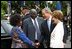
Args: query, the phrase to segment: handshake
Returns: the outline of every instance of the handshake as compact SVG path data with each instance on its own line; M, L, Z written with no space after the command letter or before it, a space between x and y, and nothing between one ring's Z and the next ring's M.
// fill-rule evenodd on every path
M36 41L33 43L33 45L35 48L39 48L40 44L38 40L34 40Z

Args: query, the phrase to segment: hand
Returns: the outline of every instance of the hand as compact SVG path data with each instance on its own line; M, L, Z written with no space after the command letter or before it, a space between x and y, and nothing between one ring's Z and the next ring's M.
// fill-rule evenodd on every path
M20 43L22 43L24 42L20 40L16 40Z
M40 45L39 41L38 43L35 43L35 47L38 48Z

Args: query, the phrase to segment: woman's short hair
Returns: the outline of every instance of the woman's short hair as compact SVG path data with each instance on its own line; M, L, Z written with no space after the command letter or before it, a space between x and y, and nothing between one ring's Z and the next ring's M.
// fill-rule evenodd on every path
M18 22L19 24L22 19L20 15L18 14L13 14L15 15L11 15L10 20L10 24L13 26L17 26Z
M62 21L63 19L63 14L61 10L56 10L52 12L52 15L53 17L58 19Z

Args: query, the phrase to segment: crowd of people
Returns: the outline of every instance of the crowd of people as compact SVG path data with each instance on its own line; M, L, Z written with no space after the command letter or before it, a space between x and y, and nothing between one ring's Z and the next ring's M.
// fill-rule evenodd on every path
M22 6L21 13L21 14L18 13L17 15L17 13L13 15L10 16L10 23L13 27L11 31L11 34L10 34L12 38L12 41L11 48L64 48L68 35L68 34L65 24L63 22L63 16L64 18L62 11L61 10L57 10L51 11L50 9L46 8L44 8L41 10L42 16L38 15L38 13L36 9L34 9L34 8L29 10L25 5L23 8Z

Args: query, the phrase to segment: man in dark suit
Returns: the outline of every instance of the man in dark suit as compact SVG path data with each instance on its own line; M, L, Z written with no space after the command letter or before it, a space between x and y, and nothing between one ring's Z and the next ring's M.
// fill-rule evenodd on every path
M48 49L50 45L50 37L51 33L56 25L56 24L53 23L52 18L51 12L50 9L46 8L42 9L42 14L45 20L41 25L42 29L41 32L42 30L41 36L42 34L42 43L45 39L45 43L47 47Z
M24 6L21 8L21 12L22 22L22 24L24 20L30 17L29 10L30 9L26 6ZM22 25L21 28L23 27Z
M21 9L21 15L23 19L21 20L23 20L30 17L29 10L30 9L26 6L23 6Z
M38 40L40 43L41 39L41 25L43 21L43 18L37 16L37 11L35 9L31 9L30 12L30 16L32 16L28 18L23 21L23 30L26 34L28 38L34 42L36 41L34 40Z
M64 41L65 45L68 38L69 35L70 37L70 33L67 26L67 16L65 16L63 20L64 32L63 43Z

